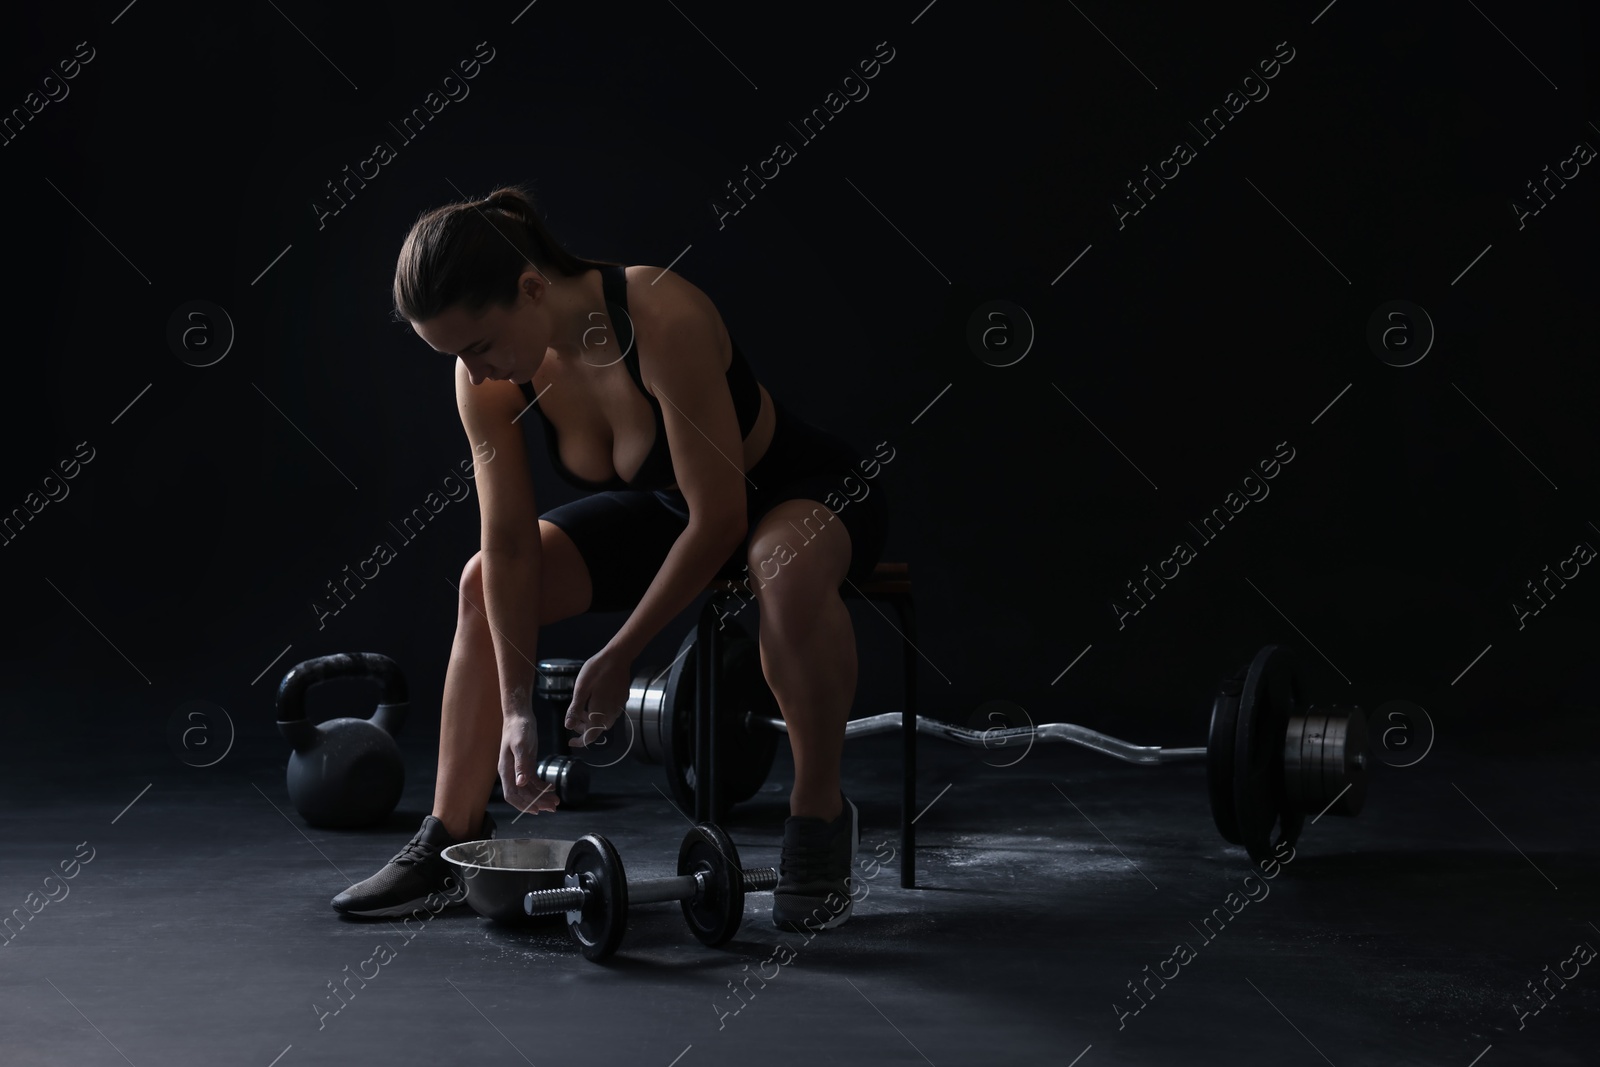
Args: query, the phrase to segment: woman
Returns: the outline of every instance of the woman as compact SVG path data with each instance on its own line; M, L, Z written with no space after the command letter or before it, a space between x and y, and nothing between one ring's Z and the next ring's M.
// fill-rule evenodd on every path
M481 545L462 573L457 628L444 686L435 806L417 834L380 872L333 898L337 911L360 916L396 916L455 883L439 852L455 842L491 837L495 825L485 809L497 769L506 801L523 812L552 811L557 797L536 778L537 739L532 700L539 628L587 611L630 611L627 621L576 677L565 725L592 741L623 712L636 655L717 577L748 580L758 607L761 664L788 727L796 769L773 903L774 924L792 930L836 927L850 916L849 878L858 837L856 808L839 789L843 737L858 675L853 629L838 589L871 573L882 551L887 516L882 488L849 500L843 486L863 460L847 443L795 418L758 383L707 295L673 271L578 258L555 242L520 187L500 188L484 201L446 205L420 217L402 246L394 282L395 311L434 351L455 357L456 404L474 454L481 515ZM552 461L562 478L591 494L537 515L523 431L529 406L540 412Z

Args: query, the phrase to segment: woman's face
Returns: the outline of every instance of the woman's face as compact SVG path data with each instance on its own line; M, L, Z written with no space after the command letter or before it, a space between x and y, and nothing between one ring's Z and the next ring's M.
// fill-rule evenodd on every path
M529 271L519 279L518 298L510 307L491 305L476 317L457 304L427 321L412 324L414 331L437 352L456 355L465 365L474 386L488 380L506 380L519 384L530 380L542 362L550 343L552 323L548 311L547 289L539 275Z

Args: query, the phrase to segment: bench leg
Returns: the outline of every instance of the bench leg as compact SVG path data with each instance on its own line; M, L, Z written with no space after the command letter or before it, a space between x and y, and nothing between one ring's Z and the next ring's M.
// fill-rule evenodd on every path
M712 605L710 601L703 607L696 624L697 628L695 646L694 755L693 766L695 770L694 801L694 819L696 823L709 821L709 792L706 785L709 762L707 747L711 736L708 724L709 700L709 673L708 637L706 621Z
M717 733L712 724L722 720L718 713L718 667L723 657L721 629L718 623L721 596L714 593L704 606L698 620L695 646L696 664L695 715L695 818L697 822L719 822L723 814L721 802L721 776L719 772Z
M723 776L720 772L719 731L715 726L725 718L720 713L720 679L723 655L722 629L714 620L717 611L708 610L702 625L707 636L709 651L708 701L705 721L708 729L706 777L708 814L709 821L720 823L725 815L722 799ZM721 598L714 598L714 602L719 602Z
M909 597L896 597L895 602L905 636L903 645L904 667L904 705L902 715L902 768L903 782L901 840L902 855L900 882L902 888L915 888L915 830L913 821L916 817L917 739L916 683L917 667L915 647L914 614Z

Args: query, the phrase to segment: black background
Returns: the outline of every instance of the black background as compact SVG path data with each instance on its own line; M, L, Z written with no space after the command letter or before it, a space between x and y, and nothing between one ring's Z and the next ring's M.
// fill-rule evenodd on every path
M1337 4L1191 6L893 5L532 5L419 5L177 5L144 1L33 12L0 42L0 107L10 110L85 39L97 55L0 155L8 197L3 510L17 507L84 440L96 458L0 552L9 708L16 723L71 694L68 745L118 727L167 759L162 733L173 709L194 698L228 707L243 739L273 744L271 689L293 662L336 650L386 651L406 668L425 737L447 663L460 569L477 544L476 504L452 504L322 630L310 605L470 454L454 408L450 366L388 314L398 244L421 210L510 181L526 183L558 238L579 255L673 267L710 294L773 395L864 450L886 440L897 453L878 480L895 509L885 558L910 562L917 592L926 714L964 721L988 698L1014 700L1036 721L1075 720L1146 742L1198 745L1214 680L1270 640L1294 644L1319 695L1369 705L1404 697L1429 709L1444 745L1547 746L1595 739L1594 597L1589 567L1520 630L1511 600L1582 540L1599 546L1594 417L1596 172L1591 163L1520 230L1510 202L1581 140L1598 147L1592 24L1570 7ZM165 342L173 310L197 298L225 307L238 333L228 357L208 368L185 365ZM1372 310L1398 298L1426 307L1439 336L1420 364L1390 367L1364 341ZM1038 337L1021 363L995 368L966 344L969 317L996 298L1025 307ZM856 609L862 664L857 714L898 708L896 635L875 611ZM1188 130L1283 40L1296 55L1212 144ZM1189 530L1284 440L1296 457L1211 545ZM496 56L410 145L389 130L484 40ZM811 144L790 129L886 40L896 56ZM1110 601L1182 539L1199 556L1121 630ZM1111 203L1183 137L1199 155L1120 230ZM798 156L719 229L711 198L784 139ZM398 156L319 231L312 201L382 139ZM621 615L570 620L541 634L540 655L588 655L622 623ZM573 497L539 450L532 455L540 510ZM685 617L645 657L669 659Z

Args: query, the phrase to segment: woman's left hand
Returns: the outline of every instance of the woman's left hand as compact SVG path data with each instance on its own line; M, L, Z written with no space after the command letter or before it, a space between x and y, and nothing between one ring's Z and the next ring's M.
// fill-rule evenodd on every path
M599 743L604 733L624 711L631 684L631 660L608 649L604 649L584 662L575 680L572 700L565 717L565 727L580 734L567 742L573 747L585 747L591 743Z

